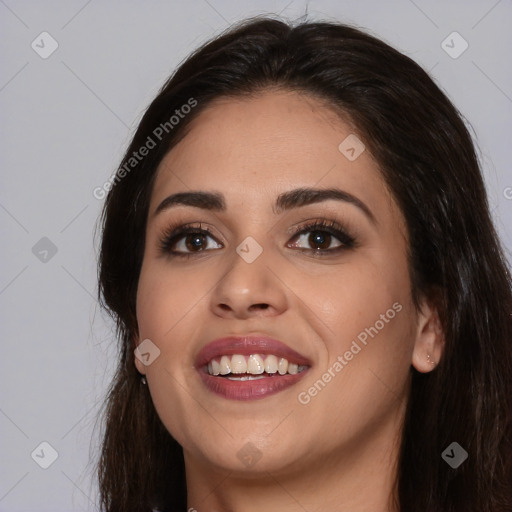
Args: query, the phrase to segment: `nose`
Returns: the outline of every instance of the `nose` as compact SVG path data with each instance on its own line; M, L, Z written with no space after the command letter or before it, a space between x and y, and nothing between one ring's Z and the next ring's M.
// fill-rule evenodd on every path
M269 259L265 257L265 250L255 261L248 263L234 251L229 270L219 279L213 291L211 304L213 312L220 317L228 318L245 319L253 317L274 316L281 314L287 309L286 285L278 278L278 271L276 267L272 268Z

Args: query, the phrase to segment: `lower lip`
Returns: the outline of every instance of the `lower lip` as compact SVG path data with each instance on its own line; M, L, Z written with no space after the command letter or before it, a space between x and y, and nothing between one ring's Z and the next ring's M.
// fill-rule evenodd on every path
M306 369L294 375L289 374L283 375L276 375L260 379L243 381L233 380L223 377L213 376L199 369L200 376L207 388L214 393L228 399L245 401L262 399L284 390L294 385L306 374L308 369Z

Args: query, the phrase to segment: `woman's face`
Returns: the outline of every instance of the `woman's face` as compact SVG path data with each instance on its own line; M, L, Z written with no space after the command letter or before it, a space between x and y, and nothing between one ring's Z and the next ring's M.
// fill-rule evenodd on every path
M407 258L407 239L402 215L386 188L375 161L354 134L354 130L314 98L284 91L263 93L253 98L217 100L196 118L188 135L168 153L159 167L149 209L144 255L137 296L137 315L141 342L149 338L147 365L136 359L137 369L146 376L156 411L170 433L183 446L186 463L222 468L235 472L263 471L284 472L347 461L365 451L372 457L385 457L378 441L396 435L404 412L410 367L418 336L418 317L412 303ZM174 194L216 194L220 200L190 203L165 200ZM293 194L296 189L339 190L338 195ZM169 231L184 225L194 228L190 232L175 236ZM241 341L210 342L227 337L241 337Z

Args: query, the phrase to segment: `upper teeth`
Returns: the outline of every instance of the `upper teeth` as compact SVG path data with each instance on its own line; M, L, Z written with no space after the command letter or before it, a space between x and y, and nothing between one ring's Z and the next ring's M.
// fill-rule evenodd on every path
M265 372L269 374L274 374L278 372L281 375L288 374L297 374L305 368L294 363L290 363L287 359L278 357L272 354L264 356L257 354L253 354L247 357L239 354L235 354L231 356L223 355L222 357L213 359L208 363L208 373L212 375L245 374L259 375Z

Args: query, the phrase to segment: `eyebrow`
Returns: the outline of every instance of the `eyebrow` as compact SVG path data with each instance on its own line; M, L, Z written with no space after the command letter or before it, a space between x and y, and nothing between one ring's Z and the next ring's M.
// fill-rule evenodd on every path
M347 192L337 188L318 189L312 188L298 188L293 190L284 192L279 195L273 207L273 213L277 215L285 211L304 206L329 200L335 200L345 202L353 205L363 212L375 226L377 223L376 218L366 204L355 196ZM222 212L226 210L226 204L223 194L216 192L192 191L190 192L182 192L173 194L164 199L158 206L154 212L154 216L174 206L185 205L218 212Z

